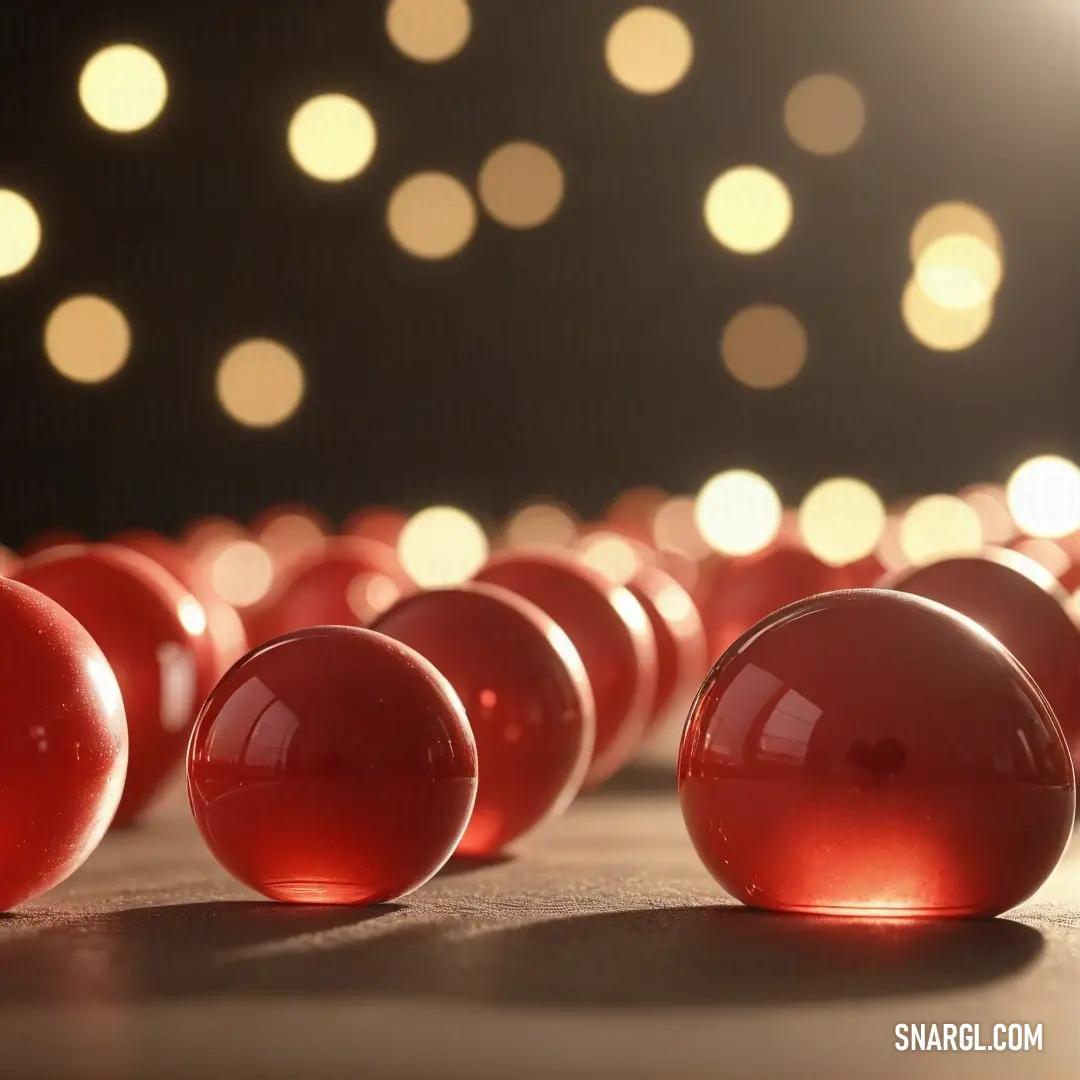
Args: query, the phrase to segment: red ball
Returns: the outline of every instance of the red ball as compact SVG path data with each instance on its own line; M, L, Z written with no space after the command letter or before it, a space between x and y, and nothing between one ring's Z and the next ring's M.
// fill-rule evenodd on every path
M706 679L684 732L678 764L680 802L691 838L705 865L730 894L753 907L814 913L913 916L995 915L1027 899L1053 870L1069 838L1075 805L1075 781L1069 755L1051 709L1028 674L1004 647L970 621L937 603L896 592L863 588L817 596L778 611L746 633L722 656Z
M463 706L445 678L418 653L387 637L364 630L338 626L305 629L260 646L230 670L211 694L198 717L188 753L188 791L195 819L214 856L237 879L273 899L307 903L376 904L398 898L425 883L450 858L468 823L478 786L476 749Z
M1047 698L1064 733L1074 760L1080 767L1080 627L1069 603L1069 597L1046 568L1016 551L988 548L982 557L956 557L899 572L882 579L882 586L927 597L966 615L985 628L1007 647L1026 669Z
M120 800L128 757L128 737L120 688L104 654L84 628L56 603L27 586L0 578L0 680L5 692L0 728L0 869L0 910L6 910L39 896L72 874L92 852L107 829Z
M697 596L697 600L708 638L710 658L718 657L744 631L775 610L815 594L847 585L843 572L827 565L805 549L787 546L778 546L756 555L734 558L716 557L703 573Z
M646 566L641 568L626 587L641 603L656 638L658 676L648 729L651 733L674 716L683 717L708 667L708 647L702 620L689 594L675 579L659 568Z
M371 627L404 643L431 661L447 678L463 702L475 737L482 776L471 821L457 849L460 854L483 855L498 851L568 805L582 784L596 734L592 694L582 661L566 634L539 608L503 588L474 584L413 595L394 607Z
M296 563L264 603L246 613L245 622L250 640L259 643L301 628L324 625L366 626L403 596L416 589L401 569L392 550L378 541L349 537L339 537L328 541L323 551Z
M115 818L116 824L129 824L150 801L184 753L195 714L215 679L213 652L206 631L205 613L195 599L154 562L132 551L111 545L65 546L35 556L23 563L16 578L57 602L84 626L101 648L117 678L124 701L130 740L130 755L122 797Z
M657 676L657 646L643 606L628 590L559 551L545 550L508 550L495 555L477 575L475 580L509 589L540 607L564 630L582 659L592 690L596 714L596 738L584 786L594 786L615 773L635 752L645 731L654 701Z

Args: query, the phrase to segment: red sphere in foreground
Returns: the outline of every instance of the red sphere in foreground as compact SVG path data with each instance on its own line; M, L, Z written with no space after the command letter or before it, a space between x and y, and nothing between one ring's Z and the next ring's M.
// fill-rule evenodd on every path
M805 549L780 545L755 555L735 558L716 558L704 572L698 589L697 600L708 639L710 659L715 659L748 628L775 610L815 594L838 588L847 584L843 571L827 565Z
M582 784L594 742L595 718L591 691L582 661L565 633L541 609L502 588L475 584L418 594L399 603L371 627L400 641L426 657L446 677L463 702L475 737L481 778L471 821L457 849L463 855L493 854L567 806Z
M982 557L957 557L900 572L883 579L882 585L937 601L973 619L1001 641L1028 671L1052 706L1075 762L1080 763L1080 626L1071 610L1070 598L1046 568L1016 551L988 549Z
M16 579L52 598L82 624L101 648L118 681L125 706L130 742L130 754L123 794L115 818L117 825L131 822L147 804L183 756L197 709L216 678L212 648L207 636L205 613L196 600L152 560L112 544L53 548L23 562Z
M635 752L645 731L654 701L657 676L656 642L646 615L639 601L627 590L568 555L546 550L509 550L495 555L476 577L478 581L507 588L542 608L566 633L583 661L593 695L596 715L596 736L591 760L586 776L586 786L596 785L616 772Z
M1008 651L969 620L932 601L895 592L865 589L819 595L775 613L734 643L709 673L687 724L678 762L680 802L691 839L709 871L735 898L755 907L814 913L913 916L995 915L1027 899L1053 870L1069 839L1075 804L1074 772L1059 728L1043 695Z
M81 625L58 605L32 588L0 578L0 680L4 694L0 726L0 910L6 910L37 897L72 874L92 852L107 829L120 800L128 754L128 739L120 688L100 648Z
M463 706L445 678L419 654L390 638L364 630L338 626L305 629L262 645L230 670L208 698L197 721L188 752L188 792L195 819L213 855L240 881L273 899L307 903L373 904L401 897L430 879L453 853L469 821L478 783L476 749Z

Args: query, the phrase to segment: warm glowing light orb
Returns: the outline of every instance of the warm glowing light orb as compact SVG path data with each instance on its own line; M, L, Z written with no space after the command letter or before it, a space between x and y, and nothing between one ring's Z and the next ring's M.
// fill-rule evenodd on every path
M763 477L748 470L731 470L712 477L702 488L695 503L695 521L702 536L713 550L729 555L748 555L766 547L777 537L782 521L783 507L775 488Z
M785 385L795 379L805 364L808 349L807 334L801 321L788 310L777 305L761 303L744 308L734 315L725 327L720 342L720 353L726 368L736 380L753 389L772 389Z
M231 417L242 425L257 428L273 427L285 421L296 412L304 395L305 383L303 368L293 352L278 342L268 339L250 339L237 345L224 356L218 369L216 380L217 396L222 406Z
M391 0L387 8L385 23L388 36L397 49L408 58L423 63L436 63L444 61L457 54L464 48L470 36L472 24L471 13L467 0Z
M92 120L104 129L117 133L130 133L146 128L161 114L168 96L168 84L164 70L155 56L145 49L132 44L114 44L101 49L86 62L79 77L78 92L83 108Z
M980 238L968 235L949 235L934 241L923 250L916 263L914 277L920 289L931 301L944 308L965 310L978 307L991 301L1001 282L1003 271L1001 259L997 252Z
M984 539L978 516L970 506L956 495L935 494L915 500L906 510L900 523L899 546L910 565L925 565L948 557L978 554L984 546Z
M209 561L209 576L211 585L222 599L237 608L248 607L264 599L269 592L274 580L274 564L271 555L259 544L250 540L232 540L224 543L215 550Z
M849 477L837 477L822 481L809 492L800 506L798 521L800 534L808 549L826 564L842 566L859 560L873 553L881 541L886 526L886 509L878 493L864 481Z
M42 230L39 218L32 204L22 194L10 189L0 188L0 277L7 277L20 272L33 260L40 246Z
M693 38L685 23L670 11L656 6L639 6L629 10L619 17L609 30L605 45L605 59L612 77L625 88L638 94L653 95L669 91L684 78L693 60Z
M972 485L960 491L959 495L976 513L979 518L985 542L994 545L1005 545L1017 536L1016 524L1009 510L1004 486L999 484L981 483Z
M913 277L906 286L901 303L901 314L907 329L919 343L934 351L955 352L969 348L984 336L992 323L994 311L992 299L968 308L949 308L938 304L925 294Z
M694 561L702 560L713 550L701 533L696 520L696 499L692 496L672 496L656 510L652 523L652 534L653 542L658 550L677 554Z
M924 251L933 243L943 238L953 236L969 236L980 240L1000 257L1004 254L1004 246L998 228L989 214L973 204L961 201L951 201L937 204L929 208L920 216L912 230L909 241L909 251L912 264L917 265Z
M1080 468L1073 462L1058 455L1042 455L1024 462L1013 472L1006 486L1006 498L1009 509L1019 528L1030 536L1052 538L1061 537L1080 529Z
M857 88L850 80L835 74L815 74L802 79L789 92L784 105L784 124L792 140L803 149L818 155L835 155L850 149L859 139L865 126L866 111L862 96Z
M579 554L582 561L588 566L598 571L615 584L626 585L642 568L642 559L632 543L626 538L614 533L598 532L585 537L580 543Z
M290 152L297 165L313 178L326 182L341 182L355 177L367 167L375 152L377 137L374 121L367 109L358 101L344 94L328 93L311 98L299 107L290 121L287 138Z
M741 165L732 168L720 175L709 188L704 203L704 217L709 231L720 244L740 254L760 254L776 246L789 231L793 218L793 203L787 187L776 175L756 165Z
M423 172L408 177L395 188L390 198L387 211L387 224L393 238L403 250L416 257L433 260L444 259L456 254L469 242L476 228L476 209L470 192L459 180L442 172Z
M540 546L567 547L574 543L578 535L578 526L575 517L563 507L553 503L533 503L520 508L511 515L504 528L503 541L506 546Z
M452 506L433 506L421 511L408 520L399 537L398 554L403 569L422 588L448 587L460 584L477 572L486 560L489 550L488 538L480 524L465 511Z
M556 212L563 198L565 183L562 168L555 156L543 147L529 141L514 141L500 146L485 159L479 172L478 189L480 201L490 216L504 226L516 229L534 228L548 221Z
M117 306L102 297L91 295L80 295L68 299L57 306L47 320L44 337L45 352L50 363L61 375L75 382L90 384L103 382L117 373L127 361L131 345L131 332L126 318Z

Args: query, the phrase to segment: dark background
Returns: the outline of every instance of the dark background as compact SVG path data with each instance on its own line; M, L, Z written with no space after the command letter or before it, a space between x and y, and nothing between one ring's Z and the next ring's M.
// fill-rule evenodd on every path
M43 218L43 247L27 271L0 283L0 540L15 545L37 529L66 526L98 535L136 523L171 530L204 511L247 517L273 501L306 500L338 519L362 503L451 501L491 515L536 492L561 496L589 515L633 483L690 491L725 466L758 468L793 502L823 475L858 473L890 498L1004 477L1026 456L1047 450L1080 457L1077 288L1080 265L1080 15L1075 0L671 0L695 36L695 64L679 87L655 98L627 93L603 64L603 37L628 0L472 0L473 34L464 52L442 65L415 64L392 48L377 0L189 3L142 0L19 0L0 8L0 184L25 192ZM394 185L416 169L444 169L472 184L484 155L510 138L530 138L552 149L566 170L567 197L553 221L532 232L507 231L482 214L477 235L458 257L430 264L401 253L384 228L385 204ZM969 199L993 214L1006 244L1006 274L990 333L962 354L931 353L909 337L898 314L912 223L932 202ZM214 398L214 372L224 351L242 337L276 336L302 358L309 392L298 414L279 428L249 432L228 419ZM748 161L776 170L794 193L796 224L776 250L749 260L722 249L703 227L701 204L708 185L727 166ZM162 61L171 85L165 112L146 132L120 137L97 128L81 110L75 89L82 64L99 46L125 40L145 44ZM373 112L380 140L373 163L355 181L328 186L303 175L287 155L286 123L303 99L328 90L353 94ZM118 377L92 388L64 381L44 360L44 319L59 300L86 290L114 299L132 322L134 353ZM716 345L724 322L743 304L764 300L788 305L808 326L810 360L794 384L768 393L743 388L725 372ZM784 96L800 77L833 70L857 84L868 106L867 131L851 152L817 159L792 145L780 119Z

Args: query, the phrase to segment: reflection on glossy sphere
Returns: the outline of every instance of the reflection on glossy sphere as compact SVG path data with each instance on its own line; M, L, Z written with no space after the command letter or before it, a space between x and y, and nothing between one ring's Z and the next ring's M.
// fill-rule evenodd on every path
M1080 627L1065 606L1070 597L1046 568L1015 551L987 549L983 557L956 558L900 572L884 579L881 585L933 599L973 619L1005 645L1027 670L1047 698L1063 731L1075 761L1080 762Z
M564 630L584 662L596 707L596 739L585 785L596 785L619 769L635 751L648 722L654 698L657 675L656 643L644 609L629 591L570 556L545 549L501 552L491 559L475 580L509 589L540 607Z
M121 796L128 754L128 740L120 688L102 652L83 627L57 604L29 587L0 578L0 680L4 688L4 707L0 719L0 864L0 910L6 911L43 893L72 874L93 851L108 827Z
M130 738L130 754L123 794L115 818L116 825L128 824L142 811L183 756L196 712L216 679L215 654L209 637L205 612L193 596L155 562L131 550L105 544L56 548L26 560L19 569L18 579L57 602L84 626L101 648L117 679L123 698Z
M229 672L210 695L197 720L188 755L188 791L195 819L212 853L238 880L272 898L291 902L373 904L398 898L427 881L449 858L466 828L476 794L477 762L475 745L462 705L446 680L420 655L385 636L349 627L321 627L296 632L257 648Z
M494 853L568 805L581 786L591 755L595 729L593 700L584 666L565 632L537 607L505 589L474 584L418 594L395 606L371 627L409 646L425 657L446 677L463 702L476 742L481 779L471 821L457 849L460 854L479 855Z
M684 733L678 765L680 801L691 839L708 869L728 892L748 905L778 910L883 916L991 916L1022 902L1038 888L1055 866L1069 838L1075 806L1075 783L1067 749L1046 699L1008 651L969 620L932 601L895 592L865 588L814 597L771 615L726 651L706 680Z

